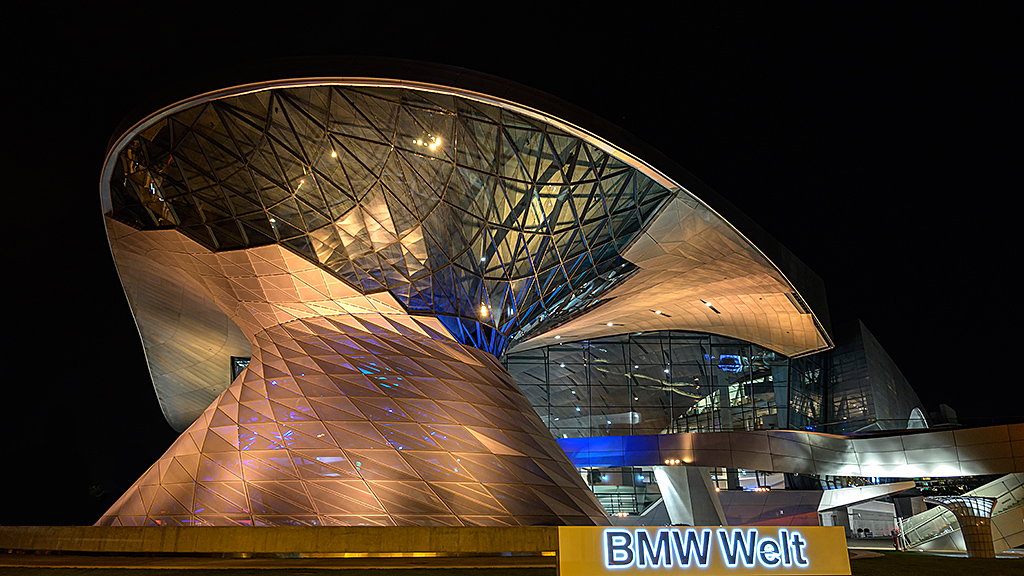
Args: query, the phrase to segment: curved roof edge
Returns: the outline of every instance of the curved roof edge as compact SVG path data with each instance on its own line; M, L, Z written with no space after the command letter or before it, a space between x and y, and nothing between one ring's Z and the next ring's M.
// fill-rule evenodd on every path
M128 114L118 126L107 145L107 152L135 125L157 111L200 94L221 90L226 87L280 80L284 78L338 77L399 78L404 80L446 86L493 96L550 114L595 134L655 167L722 216L779 268L800 295L831 346L832 329L823 281L796 256L733 204L683 167L634 135L599 116L552 95L503 78L458 67L395 58L346 56L275 59L230 67L190 79L145 100Z

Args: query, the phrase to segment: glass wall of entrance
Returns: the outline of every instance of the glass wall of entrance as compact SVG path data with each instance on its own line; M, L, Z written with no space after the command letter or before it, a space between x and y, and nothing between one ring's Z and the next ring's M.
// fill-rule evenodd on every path
M668 331L622 335L585 341L567 342L505 355L506 366L555 437L622 435L769 429L804 428L822 422L822 408L826 378L823 355L793 360L756 345L726 337L692 332Z

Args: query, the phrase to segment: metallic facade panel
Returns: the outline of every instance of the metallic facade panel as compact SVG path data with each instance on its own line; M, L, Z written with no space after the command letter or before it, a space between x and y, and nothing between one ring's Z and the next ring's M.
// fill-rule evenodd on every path
M992 471L1013 470L1018 469L1015 464L1013 459L1009 458L993 458L991 459L985 459L960 461L959 465L960 475L967 476L979 476L996 473Z
M772 454L772 466L769 470L785 470L800 474L816 474L816 466L810 459L797 456L783 456Z
M957 462L957 454L955 446L944 446L944 447L921 449L912 450L908 449L905 453L908 465L943 463Z
M885 452L858 452L858 460L861 466L865 466L874 469L880 467L901 467L907 465L907 459L906 455L903 451L895 452L887 451Z
M904 448L902 440L900 436L892 436L890 437L866 438L854 438L852 442L854 449L860 453L895 452L902 452Z
M733 452L734 456L734 462L739 462L743 469L766 471L772 470L772 455L768 452L747 452L738 450Z
M112 242L112 249L125 290L141 336L155 392L163 413L169 424L180 432L187 428L231 382L230 359L234 357L250 358L252 347L239 329L211 298L181 278L180 271L153 261L144 255L121 249L119 244Z
M1008 549L1024 545L1024 507L1019 507L1000 514L994 515L992 519L992 527L994 540L994 548L996 552L1001 552Z
M518 112L453 95L420 92L404 87L320 85L250 91L196 104L155 120L121 149L108 180L113 217L143 229L173 226L212 251L224 251L281 243L366 293L389 291L407 311L437 315L460 341L500 356L509 338L522 341L565 314L576 312L634 270L620 255L675 192L582 138Z
M649 452L639 459L639 452L623 451L616 460L623 466L657 465L667 459L678 459L680 465L735 468L751 470L824 475L908 478L1024 473L1024 458L1010 458L1011 442L959 446L953 443L951 434L934 435L940 440L945 439L947 444L938 443L928 448L908 450L892 450L907 437L921 438L922 434L910 434L876 438L856 438L795 431L756 431L670 434L656 435L661 460L652 460ZM586 438L559 440L575 465L582 467L595 466L598 458L607 459L610 453L592 453L586 449ZM771 451L754 452L733 448L724 448L725 444L744 446L768 441ZM737 437L731 443L722 441L733 436ZM752 440L759 435L763 440Z
M691 329L732 336L793 356L830 347L830 340L810 309L789 302L796 289L775 264L713 210L655 168L593 134L544 112L476 92L400 80L304 79L214 91L172 105L140 121L116 141L108 152L101 189L105 212L138 229L174 228L211 250L222 252L279 244L364 294L387 293L405 312L438 318L457 341L499 355L511 344L536 344L558 324L561 335L582 338L647 329ZM199 378L195 385L214 397L227 385L219 378ZM640 303L679 310L657 316L635 307ZM222 286L221 290L275 289L271 286ZM187 420L196 414L192 406L171 421ZM705 305L709 298L718 304L713 318Z
M334 81L273 82L262 89L227 90L183 102L137 126L118 146L118 161L109 163L109 196L104 199L115 217L142 227L175 226L210 249L225 250L282 242L366 291L390 290L408 309L462 319L497 330L496 340L486 343L459 329L456 335L499 354L507 338L522 342L564 313L578 309L643 263L650 275L664 275L666 262L686 262L705 254L723 260L741 253L749 262L745 285L752 267L762 270L764 287L731 304L734 294L720 293L724 330L750 332L743 308L765 299L767 307L759 313L777 317L779 326L755 328L749 341L771 336L816 350L829 344L809 312L775 305L794 289L762 254L687 192L666 211L661 206L680 189L663 175L598 138L553 117L499 99L438 86L418 88L406 81ZM655 262L638 246L625 261L619 256L644 228L667 247L690 242L693 247ZM709 231L688 236L693 223L711 222ZM553 283L546 262L561 260ZM474 312L481 302L492 309L486 317ZM518 282L528 268L534 282ZM633 282L649 288L662 282ZM670 268L680 281L678 263ZM454 293L445 286L454 279Z
M953 431L955 442L959 446L1000 442L1006 442L1010 439L1008 427L1003 426L989 426L991 427L962 429Z
M717 467L736 468L740 466L736 462L734 453L728 450L709 449L711 450L695 449L681 456L674 456L686 464L707 462L707 464L700 464L704 466Z
M1010 442L1012 456L1020 458L1024 458L1024 440L1014 440Z
M694 446L694 435L682 433L684 434L667 434L649 435L650 437L655 438L659 449L663 451L678 450L692 450Z
M491 355L456 341L436 319L410 317L388 294L365 296L322 272L315 265L274 244L228 253L211 252L173 230L137 231L108 218L112 241L118 250L140 255L171 269L223 309L252 345L252 362L99 521L99 525L458 525L606 524L606 514L512 380ZM603 446L621 461L622 440L608 439Z
M782 270L716 211L643 160L554 115L491 96L440 86L381 79L310 79L269 83L203 94L159 111L123 133L108 152L101 186L111 245L142 334L158 395L168 420L185 432L101 520L102 524L319 524L603 524L608 518L547 430L552 422L644 425L649 432L680 430L678 413L638 409L616 389L585 390L602 397L584 407L548 397L546 424L530 409L535 389L524 393L496 361L506 350L648 331L691 330L735 338L791 357L829 348L830 337ZM900 444L794 432L674 435L666 439L588 438L571 446L570 456L600 466L626 466L663 458L693 465L829 474L981 473L1016 466L1009 430L907 435ZM687 395L670 366L656 366L669 375L643 385L667 388L700 415L699 378L685 372ZM251 351L252 363L232 384L215 374L225 359ZM789 414L750 411L761 429L790 426ZM777 367L763 362L760 388L786 389L771 383ZM720 382L726 415L743 402L728 400L735 382ZM586 371L569 366L567 379Z
M957 444L957 457L960 462L975 460L980 460L996 458L1012 458L1013 454L1011 446L1009 442L1003 441L983 444L961 445Z
M811 447L809 443L800 441L793 439L784 439L773 436L770 436L770 452L773 457L780 456L786 456L804 459L811 461Z
M823 491L818 507L819 511L849 506L908 490L914 489L916 485L914 481L885 484L881 484L866 486L857 486Z
M570 321L524 345L528 347L546 344L556 335L578 339L592 339L621 332L616 325L625 325L629 331L656 331L682 328L719 334L760 344L789 356L826 348L827 344L815 322L814 316L795 306L786 295L788 281L774 270L763 265L761 255L735 236L729 226L692 198L681 195L667 205L659 217L623 256L640 267L636 273L609 292L611 301L583 317ZM707 303L713 304L715 311L709 310Z
M811 456L816 463L829 463L847 465L857 465L859 462L856 454L851 452L843 451L837 451L816 447L812 447L811 452Z
M730 440L730 435L704 434L692 434L694 448L704 450L716 450L725 452L731 450L732 444Z
M943 431L939 432L931 432L914 434L900 435L905 450L926 449L934 446L943 445L951 445L955 444L955 439L953 433L949 431Z
M844 437L827 434L811 433L806 435L808 442L814 447L837 452L851 452L852 450L850 443Z
M728 435L730 450L759 453L770 453L770 442L764 434L754 433L747 434L740 432L735 432Z

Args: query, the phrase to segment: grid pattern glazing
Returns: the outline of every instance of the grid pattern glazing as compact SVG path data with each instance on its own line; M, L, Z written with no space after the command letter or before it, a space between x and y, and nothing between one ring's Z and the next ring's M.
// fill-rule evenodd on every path
M214 254L173 230L140 232L108 219L114 254L132 253L163 264L179 282L202 287L252 343L252 360L235 380L97 523L104 525L509 525L606 523L605 512L510 377L490 354L457 342L436 319L405 315L387 293L366 297L278 244Z
M995 553L991 523L992 514L998 499L990 497L968 496L942 496L940 497L927 497L925 501L943 506L953 513L959 525L967 550L969 557L995 558Z
M101 525L521 525L560 523L592 524L605 516L574 468L560 455L560 450L506 374L483 353L433 334L427 325L417 325L418 331L379 314L296 320L258 334L253 359L241 375L100 520Z
M838 345L831 353L831 373L829 413L824 431L841 434L904 429L910 427L910 420L915 408L922 412L924 407L917 395L899 369L866 327L861 322L854 337Z
M753 344L725 337L691 332L668 331L620 336L559 344L505 355L505 365L556 438L734 430L779 429L805 427L820 423L826 373L821 358L790 359Z
M674 192L598 148L551 125L505 109L459 97L401 88L319 86L258 91L195 105L152 124L120 151L110 182L112 216L139 229L174 227L209 249L219 251L281 243L368 294L388 290L409 312L435 314L458 340L499 356L509 340L523 339L585 307L635 268L619 255Z

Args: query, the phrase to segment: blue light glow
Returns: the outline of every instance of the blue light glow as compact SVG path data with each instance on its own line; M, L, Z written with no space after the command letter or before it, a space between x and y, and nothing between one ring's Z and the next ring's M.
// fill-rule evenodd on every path
M719 356L719 361L717 365L721 370L728 372L737 373L742 370L742 358L738 355L734 355L724 354Z
M705 569L710 563L713 540L711 529L704 529L699 532L694 528L661 528L652 536L646 527L632 530L620 528L604 529L603 545L604 551L603 564L608 569L627 568L634 565L639 568L687 568L693 566Z

